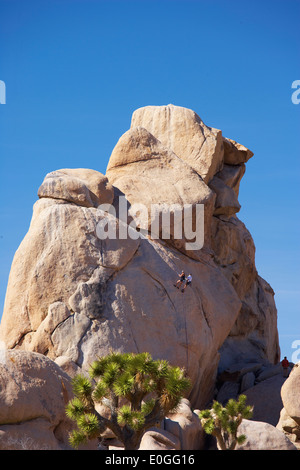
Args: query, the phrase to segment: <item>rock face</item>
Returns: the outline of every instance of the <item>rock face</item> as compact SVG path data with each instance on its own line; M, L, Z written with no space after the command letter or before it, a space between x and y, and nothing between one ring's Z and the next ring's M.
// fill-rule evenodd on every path
M189 401L185 399L182 399L178 408L175 413L171 414L164 419L164 429L176 436L177 436L180 442L180 448L183 449L198 450L204 448L204 434L198 414L197 410L192 411Z
M206 229L200 249L189 250L188 256L196 258L205 241L208 245L210 238L210 221L214 211L215 195L196 172L183 160L178 157L173 151L166 147L143 127L133 127L120 138L111 155L107 169L107 176L112 184L125 195L130 204L130 212L138 227L147 233L151 233L152 238L156 237L165 240L181 251L186 252L185 245L187 241L184 236L185 231L184 218L181 212L184 205L190 205L194 213L197 204L204 204L204 225ZM160 216L166 215L171 207L179 216L182 228L177 235L175 220L169 231L165 237L163 231L166 227L158 221ZM195 215L191 214L192 218L195 224Z
M294 366L288 378L285 382L281 390L281 394L283 405L280 415L280 418L276 427L280 430L283 431L293 444L300 450L300 363L294 364Z
M283 369L280 362L275 365L256 362L250 363L237 362L219 374L214 398L225 406L228 400L232 398L236 400L241 393L247 396L247 404L253 407L253 412L252 419L256 421L261 421L276 426L283 406L281 395L281 389L286 380L283 373Z
M106 177L97 171L86 169L61 169L63 170L54 171L46 175L43 183L38 190L38 196L41 198L48 198L62 200L75 203L80 206L89 207L97 207L103 203L112 203L113 197L113 189Z
M0 364L0 449L5 450L62 450L70 448L68 441L68 434L71 429L71 424L65 414L65 405L72 397L71 381L69 376L52 361L48 358L40 354L21 351L8 350L2 353Z
M169 148L181 159L186 162L201 176L205 183L208 183L223 165L224 153L222 131L211 128L205 125L198 115L193 111L189 109L172 105L166 106L148 106L137 109L132 115L131 129L140 126L146 129L162 143L165 147Z
M236 450L297 450L294 444L286 437L284 433L280 431L275 427L267 423L263 422L247 420L245 418L242 422L239 428L238 435L242 434L246 435L247 438L244 444L240 445L237 445Z
M276 363L279 358L276 308L271 287L258 275L255 265L255 248L251 235L235 214L239 209L238 194L240 182L245 170L245 163L253 154L243 146L222 136L221 131L207 127L193 110L170 105L159 107L144 107L133 114L131 128L120 138L109 160L106 175L87 169L60 169L47 175L39 190L39 200L35 203L30 228L13 259L0 331L0 339L7 348L40 353L55 361L71 375L80 370L86 370L94 357L107 354L111 349L121 352L150 352L154 358L163 358L186 369L193 385L188 397L194 407L200 408L212 398L217 375L237 361L248 362ZM191 223L195 234L198 204L204 207L203 241L193 249L187 248L187 242L194 242L189 234L178 235L176 223L170 223L170 238L163 238L164 225L158 224L158 232L149 233L149 213L139 213L138 203L148 210L157 203L160 218L171 204L182 209L187 205L191 208ZM193 283L183 293L174 286L182 269L193 276ZM129 210L125 221L120 215L124 200ZM125 227L130 236L120 236ZM109 237L103 238L103 226ZM104 210L111 203L114 210Z

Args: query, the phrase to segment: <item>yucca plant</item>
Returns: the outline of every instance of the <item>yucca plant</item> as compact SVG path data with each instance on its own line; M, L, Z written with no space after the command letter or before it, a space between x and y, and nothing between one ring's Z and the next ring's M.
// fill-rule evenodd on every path
M238 428L244 418L249 420L252 416L253 407L245 405L247 397L244 395L240 395L238 400L230 399L224 408L219 402L214 401L211 409L207 409L200 412L199 415L203 429L207 434L211 434L215 436L217 441L217 446L219 450L234 450L237 444L242 444L246 439L246 435L237 435Z
M76 448L90 439L98 438L100 440L104 431L109 428L124 445L125 450L133 450L138 448L142 437L145 431L159 422L170 412L176 409L184 393L190 386L190 381L186 376L184 370L178 367L172 367L166 360L153 360L149 353L129 354L111 353L110 355L100 358L91 364L89 376L77 375L73 380L73 387L74 397L68 404L66 410L67 416L77 423L77 429L70 434L70 444ZM109 413L102 416L96 409L96 404L100 404L108 409Z

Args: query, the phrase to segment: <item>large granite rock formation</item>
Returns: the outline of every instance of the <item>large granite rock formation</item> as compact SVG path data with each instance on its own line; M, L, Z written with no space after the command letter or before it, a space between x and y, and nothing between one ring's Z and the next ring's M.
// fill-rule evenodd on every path
M236 215L239 210L238 193L241 179L245 172L245 164L253 154L248 149L234 141L223 137L221 131L207 127L194 111L171 105L140 108L133 114L131 127L120 139L110 156L106 175L87 169L61 169L47 175L38 192L39 200L35 203L30 228L15 255L10 273L4 311L0 329L0 339L7 348L41 353L56 362L70 375L87 368L94 358L108 353L111 349L123 352L149 351L154 358L165 358L175 365L185 367L193 385L188 397L194 407L201 408L213 397L217 375L236 362L268 364L277 362L279 358L276 310L272 288L258 275L255 265L255 247L250 233ZM149 232L152 219L139 212L138 204L150 209L152 204L159 205L158 216L162 217L172 204L182 208L188 205L192 208L191 219L194 229L197 222L197 206L204 205L204 225L203 240L193 249L187 248L187 242L194 242L185 234L179 237L175 223L170 225L170 238L163 237L164 226L159 223L156 233ZM182 292L173 286L182 270L193 275L192 286ZM103 229L117 228L120 233L129 227L130 236L103 239ZM124 199L129 208L126 221L120 215Z

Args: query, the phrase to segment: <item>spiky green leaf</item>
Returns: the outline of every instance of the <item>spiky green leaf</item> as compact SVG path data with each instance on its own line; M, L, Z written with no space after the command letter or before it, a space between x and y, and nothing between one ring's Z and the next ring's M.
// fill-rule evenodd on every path
M92 396L93 400L97 403L99 403L101 402L103 398L107 396L109 392L109 390L106 384L104 384L102 380L99 380L96 385L93 391Z
M246 435L243 434L237 437L237 443L239 444L243 444L246 440Z
M76 449L82 444L85 444L87 441L87 436L82 432L75 430L69 435L69 441L71 446Z
M69 418L73 420L77 420L79 416L80 416L84 413L85 409L85 407L81 400L78 398L74 398L67 404L66 409L66 414Z
M201 410L198 415L200 419L204 419L211 418L211 411L208 409L204 409L206 410Z
M137 431L143 428L145 421L145 417L142 412L134 411L136 412L132 412L132 415L130 421L130 427L135 431Z
M94 438L98 436L99 434L99 425L98 420L96 415L92 413L87 413L80 416L77 421L78 426L80 431L85 434L89 439Z
M155 399L149 399L142 404L141 408L141 412L142 412L144 416L146 416L151 413L155 405L156 401Z
M205 432L208 434L212 434L215 428L215 424L213 419L211 418L209 418L202 421L201 419L201 423Z
M131 414L131 409L129 405L125 405L121 407L118 413L117 420L118 424L122 426L123 426L129 423L130 422Z
M124 373L116 377L113 385L113 389L116 395L119 396L126 396L130 393L134 391L134 385L135 381L134 376L133 376L128 372L124 372Z
M73 378L72 383L73 391L75 396L79 398L85 398L90 396L92 391L92 385L89 379L83 375L82 374L78 374Z
M229 415L229 416L233 417L237 415L238 411L238 406L237 402L233 399L229 399L226 405L226 409Z

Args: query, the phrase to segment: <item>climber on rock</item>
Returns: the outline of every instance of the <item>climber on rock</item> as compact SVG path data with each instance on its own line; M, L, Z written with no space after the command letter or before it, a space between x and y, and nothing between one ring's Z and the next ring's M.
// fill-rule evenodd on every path
M179 278L179 279L176 283L175 285L174 283L174 287L177 287L179 289L182 283L185 282L185 272L182 270L181 274L178 274Z
M188 285L191 285L192 281L192 276L193 275L189 274L186 279L185 282L185 284L182 290L182 292L183 294L185 290Z
M283 368L283 377L287 378L289 374L289 360L288 362L286 355L283 360L282 359L281 364Z

